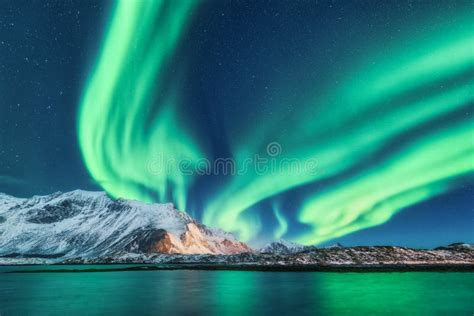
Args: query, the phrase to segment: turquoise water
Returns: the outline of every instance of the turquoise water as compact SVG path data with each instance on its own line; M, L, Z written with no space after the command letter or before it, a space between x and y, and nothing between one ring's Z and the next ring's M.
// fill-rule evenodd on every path
M112 272L7 274L3 272L19 269L18 267L0 267L0 316L17 315L193 315L199 314L212 315L352 315L388 314L407 315L474 315L474 273L309 273L222 271L144 271ZM70 266L66 268L91 268L91 266ZM34 271L40 267L20 267ZM54 269L65 267L50 267Z

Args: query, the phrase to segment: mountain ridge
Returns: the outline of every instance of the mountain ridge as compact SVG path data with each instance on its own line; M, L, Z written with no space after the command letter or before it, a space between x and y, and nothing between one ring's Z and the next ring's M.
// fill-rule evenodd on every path
M273 241L267 244L259 250L259 252L265 254L265 253L284 254L292 254L315 248L314 246L307 246L288 241L283 239L278 239L280 240Z
M474 248L472 244L460 242L431 249L418 249L394 246L365 246L347 247L337 244L323 248L301 245L281 239L270 243L258 251L237 240L232 234L201 224L185 213L174 208L173 204L150 204L122 199L112 200L106 193L77 190L69 192L57 192L49 195L26 198L17 198L0 193L0 264L43 264L47 263L78 264L127 263L219 265L288 266L318 266L437 265L463 265L474 266Z
M34 196L28 199L12 197L4 194L0 196L0 256L15 254L27 255L38 254L49 256L53 255L93 257L105 256L123 252L138 253L228 254L251 251L250 247L239 241L231 234L216 228L210 228L198 222L187 214L174 208L173 204L149 204L136 201L120 199L112 200L103 192L95 192L76 190L67 193L58 192L43 196Z

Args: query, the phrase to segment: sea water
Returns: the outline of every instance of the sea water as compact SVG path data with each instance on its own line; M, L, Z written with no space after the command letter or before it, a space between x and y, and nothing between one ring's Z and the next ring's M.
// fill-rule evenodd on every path
M58 266L0 267L0 316L19 315L236 315L358 315L383 314L410 315L474 315L474 273L434 273L428 272L380 273L275 272L227 271L194 271L190 270L158 271L76 272L46 273L5 273L19 270L60 269L123 268L124 266Z

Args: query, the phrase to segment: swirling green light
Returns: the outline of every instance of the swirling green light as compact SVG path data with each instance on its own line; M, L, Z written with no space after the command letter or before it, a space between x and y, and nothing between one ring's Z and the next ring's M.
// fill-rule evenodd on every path
M186 127L177 117L177 110L180 104L179 91L179 81L165 72L164 68L170 61L194 6L194 0L167 1L149 0L151 1L118 1L96 65L88 82L80 105L78 125L79 140L84 160L93 178L109 193L115 197L141 200L148 202L166 200L170 194L180 209L185 209L186 193L191 180L172 168L168 170L155 170L152 163L160 159L185 159L193 161L202 156L200 148L186 132ZM159 114L150 119L150 113L155 109ZM159 95L154 91L160 91Z
M258 175L251 173L237 177L221 192L209 206L204 217L205 221L231 231L239 231L244 240L253 238L258 232L245 233L240 229L247 225L240 216L245 210L262 200L301 185L337 174L369 157L386 143L408 131L424 124L428 124L445 115L461 109L471 107L474 100L473 81L474 71L474 30L468 27L470 19L460 19L462 27L458 27L458 33L450 32L449 36L435 35L439 40L425 47L418 47L415 53L406 54L403 46L396 51L391 51L386 60L378 62L377 67L369 66L356 73L357 79L349 78L343 88L335 91L328 97L315 101L325 106L318 106L313 116L300 116L296 122L283 122L292 126L292 131L281 134L279 125L273 125L273 121L261 124L255 135L244 137L245 142L237 143L235 147L236 156L242 158L250 152L261 152L266 143L277 140L287 152L287 156L304 160L312 158L317 159L320 172L313 174ZM454 147L441 154L446 155L457 148ZM458 172L453 170L451 175L447 174L446 180ZM424 156L428 164L433 158ZM326 236L328 240L339 235ZM305 213L312 208L305 206ZM374 220L373 226L381 222ZM425 197L432 197L434 193Z
M273 236L277 239L279 239L283 237L288 230L288 223L279 206L274 203L273 208L273 213L278 223L277 227L274 231Z
M275 157L277 164L288 157L303 162L312 159L317 161L317 173L299 173L261 174L251 168L246 173L230 177L208 200L202 214L204 223L237 233L244 242L256 238L266 223L254 208L260 202L309 184L340 175L373 158L389 143L408 136L411 141L391 148L367 166L325 188L322 192L313 192L304 198L301 210L283 210L274 203L273 214L277 226L272 231L275 238L285 236L306 244L318 243L387 221L401 209L447 191L474 171L473 125L468 116L455 118L452 122L439 124L443 117L463 111L471 111L474 100L474 32L471 13L446 22L443 32L421 34L416 38L409 35L390 47L381 49L377 53L368 51L366 58L345 71L338 86L323 92L315 82L315 98L298 105L298 113L288 118L282 109L286 106L275 101L272 105L275 119L253 115L257 128L247 131L237 122L226 130L234 159L239 164L255 154L265 155L267 143L278 142L283 148L282 156ZM184 102L180 77L169 72L166 66L178 64L173 58L195 5L193 1L124 1L118 1L95 67L88 82L80 104L78 126L79 141L86 166L95 180L113 196L152 202L173 200L181 210L185 210L188 191L197 176L186 176L176 168L157 170L154 164L157 160L196 162L206 156L201 143L186 122L186 117L178 117ZM288 218L295 219L309 227L310 232L303 234L292 233ZM281 129L283 123L291 129Z
M446 129L418 139L398 154L349 180L342 182L319 195L308 199L305 203L298 217L301 222L313 226L312 232L299 237L299 241L308 244L320 243L365 228L384 223L403 208L446 191L460 178L469 174L474 170L474 130L471 122L466 122L453 128Z

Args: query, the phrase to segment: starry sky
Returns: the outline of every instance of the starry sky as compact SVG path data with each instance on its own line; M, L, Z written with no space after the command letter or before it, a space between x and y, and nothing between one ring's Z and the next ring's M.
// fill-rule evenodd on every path
M472 112L474 103L474 4L469 1L391 2L369 1L124 1L19 1L3 1L0 7L0 191L21 197L77 189L106 190L111 196L151 202L172 202L204 223L230 231L256 246L277 237L306 244L323 245L338 242L348 245L394 244L418 247L430 247L457 241L474 242L473 181L474 153ZM221 159L232 161L238 172L223 172L212 168ZM299 166L295 169L288 168L288 160Z

